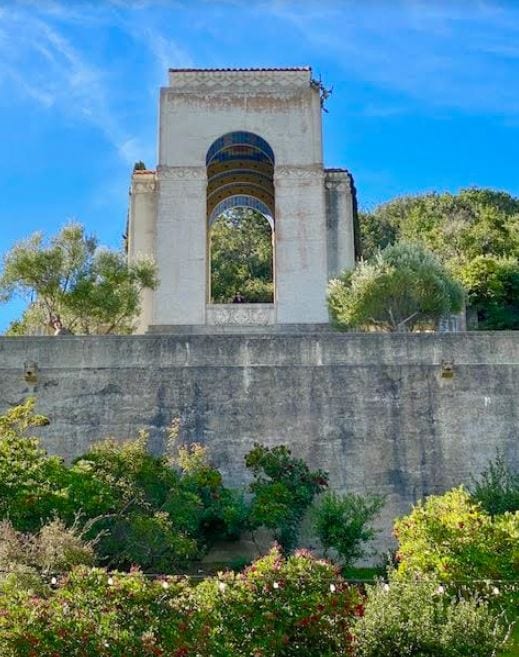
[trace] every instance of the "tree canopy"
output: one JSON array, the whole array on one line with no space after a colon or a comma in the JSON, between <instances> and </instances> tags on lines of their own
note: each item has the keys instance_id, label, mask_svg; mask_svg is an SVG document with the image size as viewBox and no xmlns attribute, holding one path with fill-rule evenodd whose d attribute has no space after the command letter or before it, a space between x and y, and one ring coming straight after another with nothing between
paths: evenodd
<instances>
[{"instance_id":1,"label":"tree canopy","mask_svg":"<svg viewBox=\"0 0 519 657\"><path fill-rule=\"evenodd\" d=\"M417 244L401 243L388 246L370 260L361 262L354 271L345 271L341 278L330 281L328 292L328 304L335 324L340 328L379 329L389 331L411 330L434 323L442 316L460 310L463 302L463 291L461 286L451 277L433 254Z\"/></svg>"},{"instance_id":2,"label":"tree canopy","mask_svg":"<svg viewBox=\"0 0 519 657\"><path fill-rule=\"evenodd\" d=\"M15 296L26 298L28 305L21 318L11 325L8 333L16 335L45 332L55 317L60 318L65 326L72 331L85 334L130 333L139 311L141 291L145 288L155 288L158 282L155 265L151 261L144 259L133 264L128 264L124 253L100 247L96 238L87 235L84 227L75 223L66 226L47 242L41 233L36 233L13 247L4 257L0 280L0 301L6 302Z\"/></svg>"},{"instance_id":3,"label":"tree canopy","mask_svg":"<svg viewBox=\"0 0 519 657\"><path fill-rule=\"evenodd\" d=\"M519 200L504 192L486 189L463 189L458 194L434 193L397 198L376 208L371 212L360 213L363 258L374 257L378 250L402 240L420 244L433 252L457 280L462 283L467 293L467 302L477 313L479 328L488 329L519 329Z\"/></svg>"},{"instance_id":4,"label":"tree canopy","mask_svg":"<svg viewBox=\"0 0 519 657\"><path fill-rule=\"evenodd\" d=\"M221 215L212 226L210 235L211 245L211 297L215 303L230 303L237 293L241 292L247 303L273 303L273 251L272 232L268 222L262 214L251 209L243 208L235 208Z\"/></svg>"}]
</instances>

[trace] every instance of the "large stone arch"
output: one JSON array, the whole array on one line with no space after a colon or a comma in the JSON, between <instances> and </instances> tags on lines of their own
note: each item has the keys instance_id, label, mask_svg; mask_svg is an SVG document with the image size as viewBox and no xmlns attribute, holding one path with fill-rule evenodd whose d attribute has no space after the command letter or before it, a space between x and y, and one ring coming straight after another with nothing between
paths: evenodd
<instances>
[{"instance_id":1,"label":"large stone arch","mask_svg":"<svg viewBox=\"0 0 519 657\"><path fill-rule=\"evenodd\" d=\"M251 210L262 215L270 225L273 246L275 241L275 203L274 174L275 158L273 150L266 140L254 133L245 131L235 131L224 134L212 143L206 154L207 184L207 299L210 304L213 300L212 287L211 231L216 221L226 213L238 208ZM272 249L272 258L271 267L273 274L271 282L274 284L275 269L274 264L274 249Z\"/></svg>"}]
</instances>

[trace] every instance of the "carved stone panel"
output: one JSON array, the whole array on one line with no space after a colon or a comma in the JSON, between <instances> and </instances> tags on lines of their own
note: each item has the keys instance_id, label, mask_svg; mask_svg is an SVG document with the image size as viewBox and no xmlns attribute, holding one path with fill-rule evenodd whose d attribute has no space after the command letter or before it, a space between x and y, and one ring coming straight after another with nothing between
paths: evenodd
<instances>
[{"instance_id":1,"label":"carved stone panel","mask_svg":"<svg viewBox=\"0 0 519 657\"><path fill-rule=\"evenodd\" d=\"M261 326L275 323L275 304L207 304L207 323L210 325L242 325L246 326L255 325Z\"/></svg>"}]
</instances>

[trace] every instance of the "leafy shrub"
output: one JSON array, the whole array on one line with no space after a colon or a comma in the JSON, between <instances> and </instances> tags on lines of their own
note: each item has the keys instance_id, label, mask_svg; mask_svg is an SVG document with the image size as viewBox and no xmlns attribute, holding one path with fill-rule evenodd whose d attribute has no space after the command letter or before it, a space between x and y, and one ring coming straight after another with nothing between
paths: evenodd
<instances>
[{"instance_id":1,"label":"leafy shrub","mask_svg":"<svg viewBox=\"0 0 519 657\"><path fill-rule=\"evenodd\" d=\"M519 268L518 264L519 248L519 200L501 191L471 188L462 190L457 194L443 193L433 193L397 198L376 208L372 212L361 214L360 225L363 255L367 258L374 256L378 250L401 240L416 242L433 251L446 267L464 286L467 292L467 301L477 312L479 328L488 329L517 329L519 325Z\"/></svg>"},{"instance_id":2,"label":"leafy shrub","mask_svg":"<svg viewBox=\"0 0 519 657\"><path fill-rule=\"evenodd\" d=\"M431 252L419 245L402 242L388 246L369 261L361 261L353 271L345 271L341 277L330 282L328 290L328 304L335 325L341 329L359 328L364 330L377 329L387 331L411 330L436 322L441 316L461 310L464 294L461 285L455 281Z\"/></svg>"},{"instance_id":3,"label":"leafy shrub","mask_svg":"<svg viewBox=\"0 0 519 657\"><path fill-rule=\"evenodd\" d=\"M81 532L75 527L66 527L61 520L56 519L43 526L37 534L28 534L16 531L9 521L0 522L0 571L25 570L31 570L42 573L67 571L78 564L92 565L95 560L93 544L82 539Z\"/></svg>"},{"instance_id":4,"label":"leafy shrub","mask_svg":"<svg viewBox=\"0 0 519 657\"><path fill-rule=\"evenodd\" d=\"M364 544L373 539L375 535L371 522L384 505L384 498L376 495L364 496L354 494L338 495L332 492L327 492L323 496L314 510L314 529L326 553L330 549L334 549L342 560L344 566L350 565L356 560L366 555Z\"/></svg>"},{"instance_id":5,"label":"leafy shrub","mask_svg":"<svg viewBox=\"0 0 519 657\"><path fill-rule=\"evenodd\" d=\"M252 527L264 526L273 530L276 539L286 552L296 547L300 526L305 513L312 503L316 495L328 485L328 475L320 470L311 471L303 460L291 456L291 452L285 445L277 446L270 449L256 443L254 447L245 457L246 466L252 471L254 477L249 489L254 495L251 503L250 522Z\"/></svg>"},{"instance_id":6,"label":"leafy shrub","mask_svg":"<svg viewBox=\"0 0 519 657\"><path fill-rule=\"evenodd\" d=\"M417 504L410 514L395 523L395 534L399 541L397 556L399 563L397 575L402 578L414 578L417 574L434 575L444 582L463 582L486 579L515 580L519 574L519 513L491 517L473 500L464 488L456 488L440 496L432 496Z\"/></svg>"},{"instance_id":7,"label":"leafy shrub","mask_svg":"<svg viewBox=\"0 0 519 657\"><path fill-rule=\"evenodd\" d=\"M9 518L15 528L22 531L36 531L61 508L63 500L61 489L66 476L66 469L60 458L49 456L40 446L38 439L27 435L30 429L48 424L48 419L34 413L34 400L30 399L23 403L10 409L0 417L0 519Z\"/></svg>"},{"instance_id":8,"label":"leafy shrub","mask_svg":"<svg viewBox=\"0 0 519 657\"><path fill-rule=\"evenodd\" d=\"M142 432L138 439L124 442L104 441L93 446L89 452L76 461L71 470L71 483L68 493L72 509L80 509L89 518L100 517L94 526L96 532L103 532L97 546L100 557L111 566L126 568L136 563L146 570L170 572L184 562L198 557L219 537L239 536L244 513L240 496L225 488L220 473L209 464L204 450L198 446L181 448L178 470L173 469L168 459L155 457L147 451L147 435Z\"/></svg>"},{"instance_id":9,"label":"leafy shrub","mask_svg":"<svg viewBox=\"0 0 519 657\"><path fill-rule=\"evenodd\" d=\"M358 594L346 585L330 564L316 560L306 553L299 553L285 560L277 549L256 562L243 575L230 573L208 579L193 588L183 579L170 578L152 582L137 571L129 574L108 573L99 569L77 569L60 581L57 589L40 596L22 592L0 592L0 643L3 657L132 657L161 656L186 657L191 654L200 657L291 657L299 654L314 657L344 657L349 654L351 625L355 614L361 613Z\"/></svg>"},{"instance_id":10,"label":"leafy shrub","mask_svg":"<svg viewBox=\"0 0 519 657\"><path fill-rule=\"evenodd\" d=\"M480 475L474 482L472 494L473 499L481 505L489 514L494 515L519 511L519 473L513 472L505 460L502 454L498 453L496 457Z\"/></svg>"},{"instance_id":11,"label":"leafy shrub","mask_svg":"<svg viewBox=\"0 0 519 657\"><path fill-rule=\"evenodd\" d=\"M5 612L0 620L0 642L2 646L2 657L38 657L42 656L65 657L138 657L170 654L182 644L182 616L179 612L178 602L188 585L180 581L170 580L166 590L161 582L149 581L140 573L122 576L115 573L109 576L104 570L77 569L61 581L58 588L47 595L35 597L31 593L5 596L0 603Z\"/></svg>"},{"instance_id":12,"label":"leafy shrub","mask_svg":"<svg viewBox=\"0 0 519 657\"><path fill-rule=\"evenodd\" d=\"M315 559L306 551L299 551L285 559L280 549L275 547L264 557L255 562L242 574L227 573L218 579L208 579L197 588L196 596L207 622L213 624L209 652L213 656L280 656L287 657L304 655L319 657L350 654L350 627L355 614L363 612L359 594L344 582L335 568L325 561Z\"/></svg>"},{"instance_id":13,"label":"leafy shrub","mask_svg":"<svg viewBox=\"0 0 519 657\"><path fill-rule=\"evenodd\" d=\"M356 624L354 630L357 657L401 657L405 656L458 657L493 657L504 642L507 635L507 627L489 608L487 604L474 598L456 600L440 593L436 580L411 581L391 581L390 586L380 583L369 588L363 616Z\"/></svg>"},{"instance_id":14,"label":"leafy shrub","mask_svg":"<svg viewBox=\"0 0 519 657\"><path fill-rule=\"evenodd\" d=\"M38 439L27 435L31 428L47 424L49 420L34 413L34 401L30 400L0 416L0 520L9 518L15 530L36 533L51 519L60 518L65 526L87 528L85 536L91 540L95 539L95 549L100 562L111 567L128 568L135 563L148 570L170 572L186 560L197 558L220 538L237 538L247 521L247 509L242 495L225 487L220 473L209 464L204 448L197 446L179 448L180 460L174 468L166 457L158 458L147 451L147 434L142 431L137 439L125 441L106 440L95 444L68 468L59 458L49 456L41 447Z\"/></svg>"}]
</instances>

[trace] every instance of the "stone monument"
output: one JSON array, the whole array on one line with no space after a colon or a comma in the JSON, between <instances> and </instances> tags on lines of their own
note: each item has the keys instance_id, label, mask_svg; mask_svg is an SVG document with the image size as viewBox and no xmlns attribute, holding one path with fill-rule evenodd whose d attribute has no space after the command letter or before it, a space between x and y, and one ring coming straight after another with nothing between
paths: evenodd
<instances>
[{"instance_id":1,"label":"stone monument","mask_svg":"<svg viewBox=\"0 0 519 657\"><path fill-rule=\"evenodd\" d=\"M327 325L326 288L328 280L354 264L355 191L351 175L344 169L324 169L322 151L322 85L313 80L310 68L254 69L170 69L168 87L161 89L160 102L158 167L153 171L135 171L132 179L128 237L128 256L131 261L142 255L153 257L158 265L160 284L156 291L146 291L143 297L138 332L225 332L253 330L289 330L302 327L315 329ZM217 217L236 207L253 209L267 218L273 233L273 303L220 304L211 302L209 249L211 228Z\"/></svg>"}]
</instances>

